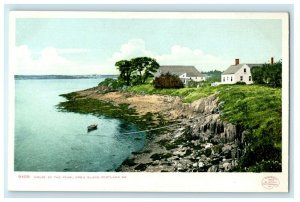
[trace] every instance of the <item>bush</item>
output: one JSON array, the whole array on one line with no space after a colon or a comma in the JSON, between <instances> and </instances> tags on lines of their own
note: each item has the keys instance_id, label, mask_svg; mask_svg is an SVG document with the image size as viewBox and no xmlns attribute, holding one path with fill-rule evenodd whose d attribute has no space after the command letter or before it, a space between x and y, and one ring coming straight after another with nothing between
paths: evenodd
<instances>
[{"instance_id":1,"label":"bush","mask_svg":"<svg viewBox=\"0 0 300 202\"><path fill-rule=\"evenodd\" d=\"M264 139L254 143L246 148L249 150L245 154L241 159L240 166L247 169L247 171L254 172L280 172L282 171L281 162L281 148L275 148L273 144L269 143L271 141L265 140Z\"/></svg>"},{"instance_id":2,"label":"bush","mask_svg":"<svg viewBox=\"0 0 300 202\"><path fill-rule=\"evenodd\" d=\"M123 88L124 85L125 87L125 82L118 80L110 78L106 78L106 79L98 84L98 86L103 86L108 87L112 89L118 89Z\"/></svg>"},{"instance_id":3,"label":"bush","mask_svg":"<svg viewBox=\"0 0 300 202\"><path fill-rule=\"evenodd\" d=\"M246 85L246 83L241 81L239 81L234 84L236 85Z\"/></svg>"},{"instance_id":4,"label":"bush","mask_svg":"<svg viewBox=\"0 0 300 202\"><path fill-rule=\"evenodd\" d=\"M187 86L187 87L192 88L198 87L202 85L201 82L198 82L192 80L188 81Z\"/></svg>"},{"instance_id":5,"label":"bush","mask_svg":"<svg viewBox=\"0 0 300 202\"><path fill-rule=\"evenodd\" d=\"M163 89L164 88L183 88L184 86L183 82L182 82L178 76L167 73L168 74L163 74L155 79L153 83L155 88Z\"/></svg>"},{"instance_id":6,"label":"bush","mask_svg":"<svg viewBox=\"0 0 300 202\"><path fill-rule=\"evenodd\" d=\"M253 82L256 84L265 84L274 87L274 88L283 86L282 85L282 62L281 60L273 64L264 64L261 66L255 66L251 68L251 73L253 78Z\"/></svg>"}]
</instances>

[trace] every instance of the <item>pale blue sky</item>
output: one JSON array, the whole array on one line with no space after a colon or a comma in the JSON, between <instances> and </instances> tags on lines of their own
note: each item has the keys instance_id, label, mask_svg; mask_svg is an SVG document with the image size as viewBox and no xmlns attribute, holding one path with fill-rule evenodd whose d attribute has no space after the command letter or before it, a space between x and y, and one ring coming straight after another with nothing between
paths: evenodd
<instances>
[{"instance_id":1,"label":"pale blue sky","mask_svg":"<svg viewBox=\"0 0 300 202\"><path fill-rule=\"evenodd\" d=\"M16 74L65 74L116 73L113 63L120 59L129 59L133 57L145 55L156 58L161 65L194 65L201 71L217 69L223 70L233 63L235 58L240 58L241 63L266 63L272 56L277 60L282 59L282 35L281 20L218 20L188 19L182 20L174 19L70 19L16 19L16 40L18 63L16 70Z\"/></svg>"}]
</instances>

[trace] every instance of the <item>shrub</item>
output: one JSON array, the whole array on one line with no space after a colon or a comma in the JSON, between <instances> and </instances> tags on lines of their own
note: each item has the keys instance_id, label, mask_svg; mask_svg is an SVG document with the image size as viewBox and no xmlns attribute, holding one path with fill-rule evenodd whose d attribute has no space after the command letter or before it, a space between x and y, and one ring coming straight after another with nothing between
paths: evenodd
<instances>
[{"instance_id":1,"label":"shrub","mask_svg":"<svg viewBox=\"0 0 300 202\"><path fill-rule=\"evenodd\" d=\"M178 76L167 73L168 74L163 74L155 79L153 83L155 88L163 89L164 88L182 88L184 87L183 83Z\"/></svg>"},{"instance_id":2,"label":"shrub","mask_svg":"<svg viewBox=\"0 0 300 202\"><path fill-rule=\"evenodd\" d=\"M281 172L281 148L277 148L267 140L263 139L264 140L257 141L251 145L247 147L248 151L245 154L241 159L240 166L244 168L247 168L248 171L253 172Z\"/></svg>"},{"instance_id":3,"label":"shrub","mask_svg":"<svg viewBox=\"0 0 300 202\"><path fill-rule=\"evenodd\" d=\"M202 85L201 82L197 82L193 80L190 80L189 82L188 80L187 87L192 88L198 87Z\"/></svg>"},{"instance_id":4,"label":"shrub","mask_svg":"<svg viewBox=\"0 0 300 202\"><path fill-rule=\"evenodd\" d=\"M234 84L236 85L246 85L246 83L241 81L239 81Z\"/></svg>"},{"instance_id":5,"label":"shrub","mask_svg":"<svg viewBox=\"0 0 300 202\"><path fill-rule=\"evenodd\" d=\"M106 78L106 79L98 84L98 86L103 86L108 87L112 89L119 89L123 87L124 85L125 87L125 82L123 81L118 80L110 78Z\"/></svg>"}]
</instances>

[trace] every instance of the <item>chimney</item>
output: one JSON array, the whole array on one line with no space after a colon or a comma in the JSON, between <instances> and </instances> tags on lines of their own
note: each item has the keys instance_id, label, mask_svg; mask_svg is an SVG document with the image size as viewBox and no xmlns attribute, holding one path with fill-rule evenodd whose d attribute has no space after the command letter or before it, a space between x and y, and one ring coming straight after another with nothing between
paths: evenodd
<instances>
[{"instance_id":1,"label":"chimney","mask_svg":"<svg viewBox=\"0 0 300 202\"><path fill-rule=\"evenodd\" d=\"M235 59L235 65L239 65L239 59Z\"/></svg>"},{"instance_id":2,"label":"chimney","mask_svg":"<svg viewBox=\"0 0 300 202\"><path fill-rule=\"evenodd\" d=\"M271 65L275 64L274 63L274 59L275 58L271 57Z\"/></svg>"}]
</instances>

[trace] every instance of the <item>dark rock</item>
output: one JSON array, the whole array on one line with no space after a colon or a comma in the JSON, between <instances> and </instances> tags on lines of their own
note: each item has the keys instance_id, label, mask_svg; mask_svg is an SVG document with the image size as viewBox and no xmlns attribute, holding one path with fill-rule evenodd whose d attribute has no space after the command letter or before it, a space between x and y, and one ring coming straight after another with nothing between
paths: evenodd
<instances>
[{"instance_id":1,"label":"dark rock","mask_svg":"<svg viewBox=\"0 0 300 202\"><path fill-rule=\"evenodd\" d=\"M209 156L213 153L212 152L211 148L207 148L207 150L206 148L204 152L205 156Z\"/></svg>"},{"instance_id":2,"label":"dark rock","mask_svg":"<svg viewBox=\"0 0 300 202\"><path fill-rule=\"evenodd\" d=\"M208 172L217 172L218 170L218 166L214 165L212 165L208 170Z\"/></svg>"},{"instance_id":3,"label":"dark rock","mask_svg":"<svg viewBox=\"0 0 300 202\"><path fill-rule=\"evenodd\" d=\"M122 164L123 165L130 166L134 166L137 164L133 161L136 159L132 158L129 158L125 160Z\"/></svg>"},{"instance_id":4,"label":"dark rock","mask_svg":"<svg viewBox=\"0 0 300 202\"><path fill-rule=\"evenodd\" d=\"M211 158L211 162L213 165L220 164L218 163L222 161L222 157L218 155L217 156L216 154L212 156Z\"/></svg>"},{"instance_id":5,"label":"dark rock","mask_svg":"<svg viewBox=\"0 0 300 202\"><path fill-rule=\"evenodd\" d=\"M135 167L135 170L141 171L145 171L147 168L149 164L144 164L142 163L138 165Z\"/></svg>"}]
</instances>

